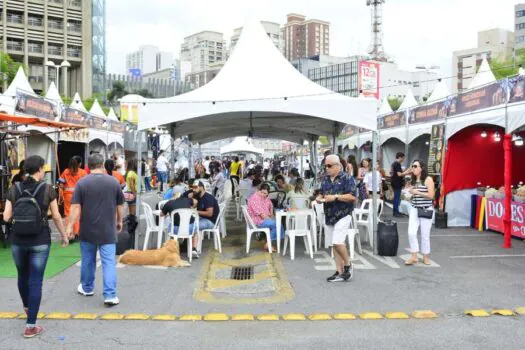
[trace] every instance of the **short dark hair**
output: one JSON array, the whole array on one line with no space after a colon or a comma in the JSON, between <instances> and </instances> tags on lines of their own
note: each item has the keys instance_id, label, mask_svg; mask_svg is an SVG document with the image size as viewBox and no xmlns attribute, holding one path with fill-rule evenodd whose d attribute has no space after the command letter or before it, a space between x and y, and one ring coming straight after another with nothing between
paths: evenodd
<instances>
[{"instance_id":1,"label":"short dark hair","mask_svg":"<svg viewBox=\"0 0 525 350\"><path fill-rule=\"evenodd\" d=\"M40 171L40 170L45 164L45 159L38 155L34 155L25 159L24 164L24 172L27 174L31 175L35 174Z\"/></svg>"},{"instance_id":2,"label":"short dark hair","mask_svg":"<svg viewBox=\"0 0 525 350\"><path fill-rule=\"evenodd\" d=\"M90 170L102 168L104 165L104 157L99 153L95 153L91 155L90 155L88 159L88 166Z\"/></svg>"},{"instance_id":3,"label":"short dark hair","mask_svg":"<svg viewBox=\"0 0 525 350\"><path fill-rule=\"evenodd\" d=\"M397 152L396 155L396 159L398 159L406 156L405 155L403 152Z\"/></svg>"},{"instance_id":4,"label":"short dark hair","mask_svg":"<svg viewBox=\"0 0 525 350\"><path fill-rule=\"evenodd\" d=\"M258 187L262 182L263 181L259 178L255 178L257 179L254 179L252 183L252 187Z\"/></svg>"},{"instance_id":5,"label":"short dark hair","mask_svg":"<svg viewBox=\"0 0 525 350\"><path fill-rule=\"evenodd\" d=\"M284 176L280 174L279 174L274 177L274 181L277 182L279 180L283 180L281 181L286 182Z\"/></svg>"},{"instance_id":6,"label":"short dark hair","mask_svg":"<svg viewBox=\"0 0 525 350\"><path fill-rule=\"evenodd\" d=\"M265 183L264 183L260 185L259 190L259 191L266 190L268 192L270 192L270 188L269 184Z\"/></svg>"},{"instance_id":7,"label":"short dark hair","mask_svg":"<svg viewBox=\"0 0 525 350\"><path fill-rule=\"evenodd\" d=\"M290 172L291 175L298 177L300 176L299 172L297 168L292 168Z\"/></svg>"},{"instance_id":8,"label":"short dark hair","mask_svg":"<svg viewBox=\"0 0 525 350\"><path fill-rule=\"evenodd\" d=\"M115 168L115 164L112 158L105 160L104 165L104 167L108 175L112 175Z\"/></svg>"},{"instance_id":9,"label":"short dark hair","mask_svg":"<svg viewBox=\"0 0 525 350\"><path fill-rule=\"evenodd\" d=\"M193 186L194 183L196 179L194 178L192 178L188 180L188 184L189 186Z\"/></svg>"}]
</instances>

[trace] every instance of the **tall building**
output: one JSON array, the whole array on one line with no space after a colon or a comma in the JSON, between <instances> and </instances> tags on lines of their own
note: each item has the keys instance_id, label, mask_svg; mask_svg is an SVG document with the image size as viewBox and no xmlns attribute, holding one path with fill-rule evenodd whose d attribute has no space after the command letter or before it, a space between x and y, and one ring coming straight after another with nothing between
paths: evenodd
<instances>
[{"instance_id":1,"label":"tall building","mask_svg":"<svg viewBox=\"0 0 525 350\"><path fill-rule=\"evenodd\" d=\"M291 61L301 58L319 55L329 55L330 40L329 42L330 32L330 23L328 22L313 19L307 20L305 16L297 14L288 14L287 21L282 30L284 39L284 54L287 59Z\"/></svg>"},{"instance_id":2,"label":"tall building","mask_svg":"<svg viewBox=\"0 0 525 350\"><path fill-rule=\"evenodd\" d=\"M284 52L284 42L280 24L274 22L262 21L261 20L261 24L269 37L271 38L277 48L282 52ZM235 29L230 41L229 53L232 53L239 39L242 32L242 27Z\"/></svg>"},{"instance_id":3,"label":"tall building","mask_svg":"<svg viewBox=\"0 0 525 350\"><path fill-rule=\"evenodd\" d=\"M515 7L515 48L518 49L525 48L525 3L521 4L516 4Z\"/></svg>"},{"instance_id":4,"label":"tall building","mask_svg":"<svg viewBox=\"0 0 525 350\"><path fill-rule=\"evenodd\" d=\"M128 74L132 70L139 70L141 75L153 73L164 69L169 68L173 65L174 61L173 53L160 51L157 46L149 45L143 45L136 51L126 55L126 70Z\"/></svg>"},{"instance_id":5,"label":"tall building","mask_svg":"<svg viewBox=\"0 0 525 350\"><path fill-rule=\"evenodd\" d=\"M478 32L478 44L476 48L456 51L453 52L452 67L453 76L452 85L452 93L460 92L467 89L472 79L475 75L484 58L489 61L494 58L501 60L505 60L511 58L514 52L515 37L513 32L498 28Z\"/></svg>"},{"instance_id":6,"label":"tall building","mask_svg":"<svg viewBox=\"0 0 525 350\"><path fill-rule=\"evenodd\" d=\"M90 97L93 92L100 92L104 91L106 65L105 32L105 0L55 0L51 1L33 0L1 0L0 5L0 50L7 53L16 61L23 63L28 69L28 75L31 86L37 93L44 92L52 81L56 79L56 68L46 66L46 62L50 61L58 66L65 61L69 63L70 67L59 68L59 82L60 93L71 96L78 91L83 98Z\"/></svg>"},{"instance_id":7,"label":"tall building","mask_svg":"<svg viewBox=\"0 0 525 350\"><path fill-rule=\"evenodd\" d=\"M227 52L226 48L226 44L222 33L210 31L203 31L184 38L184 42L181 46L181 50L180 57L181 61L187 61L191 62L192 72L195 72L208 70L209 66L216 63L220 63L225 61Z\"/></svg>"},{"instance_id":8,"label":"tall building","mask_svg":"<svg viewBox=\"0 0 525 350\"><path fill-rule=\"evenodd\" d=\"M174 56L173 53L169 52L159 52L156 57L156 71L171 68L173 64L175 64Z\"/></svg>"}]
</instances>

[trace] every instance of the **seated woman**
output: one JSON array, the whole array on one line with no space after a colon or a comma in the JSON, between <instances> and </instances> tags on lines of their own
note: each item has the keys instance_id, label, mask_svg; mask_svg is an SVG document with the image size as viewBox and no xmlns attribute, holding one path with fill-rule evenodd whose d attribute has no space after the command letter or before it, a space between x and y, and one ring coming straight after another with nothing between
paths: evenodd
<instances>
[{"instance_id":1,"label":"seated woman","mask_svg":"<svg viewBox=\"0 0 525 350\"><path fill-rule=\"evenodd\" d=\"M307 209L309 203L308 192L304 188L304 180L301 178L297 178L295 185L295 189L292 190L287 193L287 201L289 209Z\"/></svg>"},{"instance_id":2,"label":"seated woman","mask_svg":"<svg viewBox=\"0 0 525 350\"><path fill-rule=\"evenodd\" d=\"M178 179L172 180L170 181L169 186L170 187L163 196L164 201L165 200L169 200L175 197L178 192L179 196L186 192L185 186L181 183L180 179L176 178Z\"/></svg>"},{"instance_id":3,"label":"seated woman","mask_svg":"<svg viewBox=\"0 0 525 350\"><path fill-rule=\"evenodd\" d=\"M248 198L248 204L247 206L249 215L257 227L262 228L270 228L271 241L277 240L276 233L276 223L273 211L273 205L268 197L270 189L269 184L261 184L258 191L255 194ZM263 249L268 251L268 244L272 244L270 242L266 242ZM272 245L272 252L275 250Z\"/></svg>"}]
</instances>

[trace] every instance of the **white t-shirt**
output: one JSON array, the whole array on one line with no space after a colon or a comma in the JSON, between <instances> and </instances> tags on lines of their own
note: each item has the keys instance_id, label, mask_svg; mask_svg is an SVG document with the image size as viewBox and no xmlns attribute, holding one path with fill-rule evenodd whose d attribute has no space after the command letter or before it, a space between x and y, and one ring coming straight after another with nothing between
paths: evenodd
<instances>
[{"instance_id":1,"label":"white t-shirt","mask_svg":"<svg viewBox=\"0 0 525 350\"><path fill-rule=\"evenodd\" d=\"M372 179L373 173L371 172L367 172L365 176L363 181L364 181L367 191L370 192L372 191L372 186L373 182ZM376 171L376 182L375 186L373 186L374 189L378 194L381 190L382 180L381 175L379 171Z\"/></svg>"},{"instance_id":2,"label":"white t-shirt","mask_svg":"<svg viewBox=\"0 0 525 350\"><path fill-rule=\"evenodd\" d=\"M159 156L156 163L157 167L157 171L162 172L167 172L168 170L168 160L162 155L160 156Z\"/></svg>"},{"instance_id":3,"label":"white t-shirt","mask_svg":"<svg viewBox=\"0 0 525 350\"><path fill-rule=\"evenodd\" d=\"M267 161L266 160L263 164L263 169L265 170L269 170L270 166L270 163Z\"/></svg>"},{"instance_id":4,"label":"white t-shirt","mask_svg":"<svg viewBox=\"0 0 525 350\"><path fill-rule=\"evenodd\" d=\"M209 160L205 160L204 162L203 160L203 165L205 169L206 173L206 174L210 174L210 170L209 168L210 162Z\"/></svg>"}]
</instances>

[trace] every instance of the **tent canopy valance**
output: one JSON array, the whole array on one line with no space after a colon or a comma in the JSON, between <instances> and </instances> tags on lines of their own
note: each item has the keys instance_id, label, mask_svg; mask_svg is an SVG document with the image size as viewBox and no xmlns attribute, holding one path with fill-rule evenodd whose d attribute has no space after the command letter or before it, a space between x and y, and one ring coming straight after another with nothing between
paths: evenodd
<instances>
[{"instance_id":1,"label":"tent canopy valance","mask_svg":"<svg viewBox=\"0 0 525 350\"><path fill-rule=\"evenodd\" d=\"M244 27L234 52L220 72L212 81L200 88L185 94L165 99L145 99L137 102L139 109L139 130L169 125L173 137L188 135L193 142L203 143L235 136L251 134L255 137L265 137L270 136L296 142L324 135L338 134L348 124L374 131L377 127L376 114L377 100L370 98L352 98L335 93L311 81L294 68L279 51L258 22L249 21Z\"/></svg>"}]
</instances>

